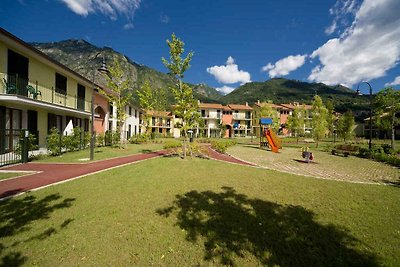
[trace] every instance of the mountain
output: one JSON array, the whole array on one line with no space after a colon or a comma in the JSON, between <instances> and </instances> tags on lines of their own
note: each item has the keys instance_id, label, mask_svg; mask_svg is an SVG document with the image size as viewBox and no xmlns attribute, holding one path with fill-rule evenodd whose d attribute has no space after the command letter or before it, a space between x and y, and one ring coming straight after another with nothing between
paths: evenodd
<instances>
[{"instance_id":1,"label":"mountain","mask_svg":"<svg viewBox=\"0 0 400 267\"><path fill-rule=\"evenodd\" d=\"M128 77L131 82L130 86L133 90L134 97L133 102L137 104L137 98L135 92L147 79L153 88L168 88L166 96L168 108L174 102L174 98L169 88L175 84L174 79L169 75L135 62L126 56L108 47L100 48L95 46L84 40L69 39L64 41L45 43L31 43L31 45L56 60L82 75L90 80L93 80L93 72L95 75L95 80L98 85L106 85L105 79L96 69L101 66L103 55L108 65L117 58L125 72L125 77ZM204 84L193 85L189 84L193 89L195 97L203 102L216 102L221 96L215 89Z\"/></svg>"},{"instance_id":2,"label":"mountain","mask_svg":"<svg viewBox=\"0 0 400 267\"><path fill-rule=\"evenodd\" d=\"M242 103L247 102L251 105L259 100L261 101L272 100L275 104L296 102L308 104L311 104L314 95L317 94L326 102L329 98L333 103L336 110L340 112L345 111L348 109L355 110L360 110L365 109L369 101L367 96L356 96L354 91L346 87L340 85L334 86L329 86L322 83L311 83L295 80L291 80L283 78L274 78L264 82L252 82L244 84L229 94L226 95L219 99L222 103Z\"/></svg>"}]
</instances>

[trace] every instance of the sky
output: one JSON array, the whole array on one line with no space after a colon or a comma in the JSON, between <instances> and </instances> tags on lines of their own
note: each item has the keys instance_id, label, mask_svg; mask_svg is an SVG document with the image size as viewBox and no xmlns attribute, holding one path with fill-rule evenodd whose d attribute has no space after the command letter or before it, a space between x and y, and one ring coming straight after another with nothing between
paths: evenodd
<instances>
[{"instance_id":1,"label":"sky","mask_svg":"<svg viewBox=\"0 0 400 267\"><path fill-rule=\"evenodd\" d=\"M370 87L362 81L370 82L374 93L389 86L400 90L400 0L205 0L199 1L187 0L1 0L0 11L0 26L26 42L54 42L69 39L83 39L99 47L107 46L127 56L134 61L165 73L168 71L161 61L161 57L169 58L169 52L166 40L171 38L172 32L185 42L185 52L193 51L194 55L190 68L185 74L184 81L196 84L205 83L225 94L250 81L265 81L271 78L281 77L310 82L322 82L329 85L341 84L354 89L358 87L367 95Z\"/></svg>"}]
</instances>

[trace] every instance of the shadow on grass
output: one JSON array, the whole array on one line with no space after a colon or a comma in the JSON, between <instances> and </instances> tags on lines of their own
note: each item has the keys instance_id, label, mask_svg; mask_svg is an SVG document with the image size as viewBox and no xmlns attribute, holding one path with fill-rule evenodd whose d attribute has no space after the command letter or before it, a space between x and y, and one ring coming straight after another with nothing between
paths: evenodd
<instances>
[{"instance_id":1,"label":"shadow on grass","mask_svg":"<svg viewBox=\"0 0 400 267\"><path fill-rule=\"evenodd\" d=\"M392 181L384 179L384 180L381 181L384 183L384 184L399 188L400 188L400 179L396 181ZM378 182L380 182L379 180Z\"/></svg>"},{"instance_id":2,"label":"shadow on grass","mask_svg":"<svg viewBox=\"0 0 400 267\"><path fill-rule=\"evenodd\" d=\"M4 238L14 237L20 233L31 229L30 224L37 220L50 219L50 214L56 210L70 207L75 199L71 198L67 198L63 199L59 194L52 194L38 200L35 196L26 196L23 198L13 198L6 200L0 202L0 240ZM8 254L4 253L7 248L15 246L22 242L29 242L35 240L43 240L58 232L56 228L50 227L42 233L36 234L25 240L21 241L17 241L7 247L4 244L0 243L0 266L19 266L26 262L27 258L21 252L11 251ZM60 225L59 230L63 229L71 223L74 219L67 219Z\"/></svg>"},{"instance_id":3,"label":"shadow on grass","mask_svg":"<svg viewBox=\"0 0 400 267\"><path fill-rule=\"evenodd\" d=\"M283 266L374 266L378 265L378 258L371 253L358 251L354 247L361 243L346 230L332 224L324 225L316 221L314 213L300 206L282 205L256 198L252 199L243 194L239 194L232 188L223 186L223 192L202 191L204 192L191 191L183 195L177 195L173 205L156 211L159 215L167 217L173 214L177 216L177 225L187 232L186 240L194 243L204 240L204 246L205 260L213 262L218 261L223 264L230 265L235 265L235 257L243 257L249 253L253 255L264 265L272 266L276 265Z\"/></svg>"},{"instance_id":4,"label":"shadow on grass","mask_svg":"<svg viewBox=\"0 0 400 267\"><path fill-rule=\"evenodd\" d=\"M293 161L295 161L300 163L315 164L319 164L317 162L311 161L311 160L307 162L306 160L293 159Z\"/></svg>"}]
</instances>

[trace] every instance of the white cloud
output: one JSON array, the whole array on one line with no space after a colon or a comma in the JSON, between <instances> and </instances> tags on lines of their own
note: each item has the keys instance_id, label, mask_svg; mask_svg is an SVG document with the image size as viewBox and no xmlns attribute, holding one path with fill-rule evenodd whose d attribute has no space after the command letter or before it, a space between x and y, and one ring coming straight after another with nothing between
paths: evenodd
<instances>
[{"instance_id":1,"label":"white cloud","mask_svg":"<svg viewBox=\"0 0 400 267\"><path fill-rule=\"evenodd\" d=\"M262 71L268 71L270 78L273 78L277 76L284 76L289 74L290 72L295 70L302 66L305 62L305 57L306 59L307 55L300 55L292 56L292 55L285 58L281 59L274 64L269 63L265 66L262 67Z\"/></svg>"},{"instance_id":2,"label":"white cloud","mask_svg":"<svg viewBox=\"0 0 400 267\"><path fill-rule=\"evenodd\" d=\"M323 82L330 85L341 84L351 86L363 80L367 81L384 76L388 70L396 66L400 58L400 17L398 12L400 9L400 0L365 0L357 11L352 25L338 38L331 39L312 53L311 58L318 58L321 64L314 68L308 78L311 81Z\"/></svg>"},{"instance_id":3,"label":"white cloud","mask_svg":"<svg viewBox=\"0 0 400 267\"><path fill-rule=\"evenodd\" d=\"M325 34L329 35L340 29L340 26L344 27L348 27L350 25L351 19L352 21L353 20L357 10L358 10L360 2L359 0L337 0L337 1L333 7L329 10L330 14L330 15L334 16L334 18L330 26L328 26L325 30ZM349 17L351 17L350 21Z\"/></svg>"},{"instance_id":4,"label":"white cloud","mask_svg":"<svg viewBox=\"0 0 400 267\"><path fill-rule=\"evenodd\" d=\"M232 84L237 83L239 82L243 84L251 81L250 78L250 73L242 70L239 70L237 64L235 64L233 57L229 56L227 60L226 65L219 66L215 66L207 68L207 72L214 76L217 80L218 82L226 84Z\"/></svg>"},{"instance_id":5,"label":"white cloud","mask_svg":"<svg viewBox=\"0 0 400 267\"><path fill-rule=\"evenodd\" d=\"M160 16L160 22L166 24L168 24L170 21L169 15L168 17L167 15L162 13Z\"/></svg>"},{"instance_id":6,"label":"white cloud","mask_svg":"<svg viewBox=\"0 0 400 267\"><path fill-rule=\"evenodd\" d=\"M225 86L223 86L215 89L219 92L225 95L231 93L234 89L235 91L235 88L224 85Z\"/></svg>"},{"instance_id":7,"label":"white cloud","mask_svg":"<svg viewBox=\"0 0 400 267\"><path fill-rule=\"evenodd\" d=\"M101 13L113 20L117 19L119 15L123 15L128 19L128 23L124 26L131 24L135 12L140 6L142 0L59 0L65 3L70 10L79 15L86 17L90 13Z\"/></svg>"},{"instance_id":8,"label":"white cloud","mask_svg":"<svg viewBox=\"0 0 400 267\"><path fill-rule=\"evenodd\" d=\"M397 76L394 80L394 81L390 83L386 83L385 85L386 87L391 86L400 85L400 76Z\"/></svg>"},{"instance_id":9,"label":"white cloud","mask_svg":"<svg viewBox=\"0 0 400 267\"><path fill-rule=\"evenodd\" d=\"M133 29L134 27L133 23L128 23L124 25L123 28L127 30L129 29Z\"/></svg>"}]
</instances>

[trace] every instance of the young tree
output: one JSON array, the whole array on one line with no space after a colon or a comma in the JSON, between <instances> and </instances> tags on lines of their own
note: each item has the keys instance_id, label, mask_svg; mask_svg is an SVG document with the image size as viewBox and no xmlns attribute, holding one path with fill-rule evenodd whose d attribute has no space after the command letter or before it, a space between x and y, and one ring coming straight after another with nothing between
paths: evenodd
<instances>
[{"instance_id":1,"label":"young tree","mask_svg":"<svg viewBox=\"0 0 400 267\"><path fill-rule=\"evenodd\" d=\"M321 97L315 94L314 99L312 105L313 106L312 111L312 130L313 138L315 139L316 143L316 147L318 147L319 143L320 140L324 137L325 137L327 130L327 110L323 103Z\"/></svg>"},{"instance_id":2,"label":"young tree","mask_svg":"<svg viewBox=\"0 0 400 267\"><path fill-rule=\"evenodd\" d=\"M137 92L137 96L138 94L140 108L144 111L143 114L143 121L145 125L146 128L146 132L148 132L148 127L151 116L149 116L148 111L154 110L154 101L153 92L148 81L145 81L145 82Z\"/></svg>"},{"instance_id":3,"label":"young tree","mask_svg":"<svg viewBox=\"0 0 400 267\"><path fill-rule=\"evenodd\" d=\"M176 87L171 88L176 102L174 110L176 115L182 120L182 122L179 127L185 139L183 146L183 151L184 159L186 156L186 145L188 141L188 130L194 128L199 117L198 110L198 103L194 98L192 88L182 82L182 78L184 77L184 73L190 66L190 62L193 56L193 52L189 52L186 58L182 58L184 51L184 42L172 34L171 39L166 41L169 47L170 61L169 63L164 57L162 61L169 71L169 72L177 81Z\"/></svg>"},{"instance_id":4,"label":"young tree","mask_svg":"<svg viewBox=\"0 0 400 267\"><path fill-rule=\"evenodd\" d=\"M124 123L126 116L125 108L127 104L131 101L132 95L129 91L129 86L130 82L128 78L124 77L124 71L121 66L118 60L114 59L113 65L109 67L109 74L105 76L107 83L107 87L110 91L99 88L99 92L107 98L110 103L116 108L117 116L117 134L119 138L122 132L122 127ZM122 138L120 138L120 148L122 148L123 142Z\"/></svg>"},{"instance_id":5,"label":"young tree","mask_svg":"<svg viewBox=\"0 0 400 267\"><path fill-rule=\"evenodd\" d=\"M381 128L391 130L391 146L394 150L395 131L395 127L399 122L399 118L396 117L396 113L400 112L400 91L395 90L392 88L386 88L378 93L375 98L377 124Z\"/></svg>"},{"instance_id":6,"label":"young tree","mask_svg":"<svg viewBox=\"0 0 400 267\"><path fill-rule=\"evenodd\" d=\"M297 137L297 142L298 144L300 134L304 134L305 118L305 110L300 108L299 106L296 106L292 113L292 115L288 117L287 125L288 129Z\"/></svg>"},{"instance_id":7,"label":"young tree","mask_svg":"<svg viewBox=\"0 0 400 267\"><path fill-rule=\"evenodd\" d=\"M332 101L330 100L329 99L326 103L327 113L327 121L328 133L329 137L332 137L334 133L335 127L335 121L334 106Z\"/></svg>"},{"instance_id":8,"label":"young tree","mask_svg":"<svg viewBox=\"0 0 400 267\"><path fill-rule=\"evenodd\" d=\"M277 131L278 130L280 126L280 122L279 115L278 111L273 109L272 106L272 101L267 101L262 103L260 109L259 108L258 118L256 119L265 118L271 118L273 123L272 122L271 128L275 131Z\"/></svg>"},{"instance_id":9,"label":"young tree","mask_svg":"<svg viewBox=\"0 0 400 267\"><path fill-rule=\"evenodd\" d=\"M344 141L346 141L352 138L353 136L353 130L355 123L354 116L352 112L351 111L347 111L339 118L338 122L337 129L339 136L343 138Z\"/></svg>"}]
</instances>

